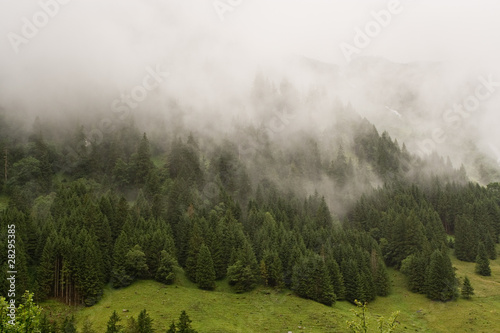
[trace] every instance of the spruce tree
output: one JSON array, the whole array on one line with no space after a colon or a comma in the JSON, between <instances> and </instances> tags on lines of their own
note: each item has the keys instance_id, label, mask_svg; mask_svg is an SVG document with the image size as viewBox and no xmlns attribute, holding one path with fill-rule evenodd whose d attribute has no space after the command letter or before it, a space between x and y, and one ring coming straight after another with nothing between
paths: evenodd
<instances>
[{"instance_id":1,"label":"spruce tree","mask_svg":"<svg viewBox=\"0 0 500 333\"><path fill-rule=\"evenodd\" d=\"M199 224L195 222L189 239L188 246L188 250L186 262L185 267L185 272L187 276L192 282L196 282L197 274L198 257L201 245L203 243L203 239L200 228Z\"/></svg>"},{"instance_id":2,"label":"spruce tree","mask_svg":"<svg viewBox=\"0 0 500 333\"><path fill-rule=\"evenodd\" d=\"M405 275L407 279L408 289L413 292L418 293L425 294L427 285L426 284L426 268L428 264L428 260L423 253L418 253L408 256L402 263L400 271Z\"/></svg>"},{"instance_id":3,"label":"spruce tree","mask_svg":"<svg viewBox=\"0 0 500 333\"><path fill-rule=\"evenodd\" d=\"M126 267L126 256L130 248L129 241L127 234L123 230L117 239L115 243L113 255L113 265L111 277L111 281L114 288L119 288L127 286L135 279L132 277Z\"/></svg>"},{"instance_id":4,"label":"spruce tree","mask_svg":"<svg viewBox=\"0 0 500 333\"><path fill-rule=\"evenodd\" d=\"M300 260L298 264L295 266L292 278L293 283L292 284L294 290L300 297L311 299L326 305L332 305L336 299L326 265L321 257L316 254L308 254Z\"/></svg>"},{"instance_id":5,"label":"spruce tree","mask_svg":"<svg viewBox=\"0 0 500 333\"><path fill-rule=\"evenodd\" d=\"M121 319L118 315L115 309L110 317L110 319L108 320L106 333L119 333L121 330L121 325L118 325L118 323Z\"/></svg>"},{"instance_id":6,"label":"spruce tree","mask_svg":"<svg viewBox=\"0 0 500 333\"><path fill-rule=\"evenodd\" d=\"M486 251L490 260L495 260L497 257L496 248L495 243L492 236L490 232L486 232L486 234L484 237L484 243Z\"/></svg>"},{"instance_id":7,"label":"spruce tree","mask_svg":"<svg viewBox=\"0 0 500 333\"><path fill-rule=\"evenodd\" d=\"M439 250L435 250L431 256L430 263L427 270L426 289L427 297L433 300L446 301L454 299L458 295L455 274L450 260L447 254L442 252Z\"/></svg>"},{"instance_id":8,"label":"spruce tree","mask_svg":"<svg viewBox=\"0 0 500 333\"><path fill-rule=\"evenodd\" d=\"M146 257L142 249L139 245L135 245L133 248L128 251L125 257L125 266L128 272L132 279L139 278L143 278L147 276L148 272L148 267L146 263Z\"/></svg>"},{"instance_id":9,"label":"spruce tree","mask_svg":"<svg viewBox=\"0 0 500 333\"><path fill-rule=\"evenodd\" d=\"M474 296L474 288L473 288L469 279L467 276L465 276L462 287L461 292L462 297L465 299L470 299L473 294Z\"/></svg>"},{"instance_id":10,"label":"spruce tree","mask_svg":"<svg viewBox=\"0 0 500 333\"><path fill-rule=\"evenodd\" d=\"M162 250L160 254L161 260L160 258L160 263L155 275L156 280L165 284L172 284L175 279L175 273L174 268L176 265L175 259L166 251Z\"/></svg>"},{"instance_id":11,"label":"spruce tree","mask_svg":"<svg viewBox=\"0 0 500 333\"><path fill-rule=\"evenodd\" d=\"M172 321L171 326L170 324L168 331L167 329L167 333L176 333L177 331L176 326L174 321Z\"/></svg>"},{"instance_id":12,"label":"spruce tree","mask_svg":"<svg viewBox=\"0 0 500 333\"><path fill-rule=\"evenodd\" d=\"M257 267L257 262L250 243L248 240L245 240L242 249L239 250L237 254L237 259L235 263L228 268L227 273L229 283L234 289L238 293L252 290L254 288L257 281L256 275Z\"/></svg>"},{"instance_id":13,"label":"spruce tree","mask_svg":"<svg viewBox=\"0 0 500 333\"><path fill-rule=\"evenodd\" d=\"M135 183L139 185L144 185L151 170L154 166L151 160L150 146L149 141L145 133L144 133L137 150L137 153L133 156L134 164Z\"/></svg>"},{"instance_id":14,"label":"spruce tree","mask_svg":"<svg viewBox=\"0 0 500 333\"><path fill-rule=\"evenodd\" d=\"M477 253L478 236L477 235L477 226L471 222L469 218L463 215L457 217L455 221L455 243L454 247L455 251L455 256L460 260L464 261L473 262L476 257Z\"/></svg>"},{"instance_id":15,"label":"spruce tree","mask_svg":"<svg viewBox=\"0 0 500 333\"><path fill-rule=\"evenodd\" d=\"M343 300L345 297L345 292L344 279L340 270L340 268L336 260L331 255L326 261L326 263L331 281L337 300Z\"/></svg>"},{"instance_id":16,"label":"spruce tree","mask_svg":"<svg viewBox=\"0 0 500 333\"><path fill-rule=\"evenodd\" d=\"M196 274L196 280L199 288L206 290L211 290L215 289L215 272L211 255L209 250L207 246L203 244L200 249L198 256Z\"/></svg>"},{"instance_id":17,"label":"spruce tree","mask_svg":"<svg viewBox=\"0 0 500 333\"><path fill-rule=\"evenodd\" d=\"M198 333L191 326L192 321L191 320L187 314L186 311L183 310L180 315L178 324L177 325L177 332L180 333Z\"/></svg>"},{"instance_id":18,"label":"spruce tree","mask_svg":"<svg viewBox=\"0 0 500 333\"><path fill-rule=\"evenodd\" d=\"M137 323L139 329L139 333L152 333L155 331L152 326L153 321L150 317L146 310L147 309L143 309L138 316Z\"/></svg>"},{"instance_id":19,"label":"spruce tree","mask_svg":"<svg viewBox=\"0 0 500 333\"><path fill-rule=\"evenodd\" d=\"M484 243L480 242L478 246L478 253L476 259L476 265L475 270L477 274L484 276L489 276L491 275L491 271L489 262L488 255L485 248Z\"/></svg>"}]
</instances>

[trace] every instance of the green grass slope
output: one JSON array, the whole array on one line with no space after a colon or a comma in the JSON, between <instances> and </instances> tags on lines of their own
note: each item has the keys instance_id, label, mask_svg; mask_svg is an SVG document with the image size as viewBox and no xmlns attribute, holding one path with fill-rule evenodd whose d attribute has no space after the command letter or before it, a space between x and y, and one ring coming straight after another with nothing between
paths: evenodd
<instances>
[{"instance_id":1,"label":"green grass slope","mask_svg":"<svg viewBox=\"0 0 500 333\"><path fill-rule=\"evenodd\" d=\"M337 302L332 308L297 297L289 291L277 292L269 289L261 288L245 294L236 294L232 292L225 281L218 282L217 290L212 292L198 290L196 286L181 276L175 285L168 286L152 281L139 281L124 289L118 290L107 288L101 301L91 308L74 308L79 327L87 317L99 332L105 332L106 323L114 309L118 311L123 326L131 315L136 317L143 308L147 309L154 321L154 325L158 332L165 332L172 320L176 320L182 310L186 310L193 322L193 327L200 332L246 332L347 332L346 321L354 318L351 310L356 308L348 302ZM391 313L397 310L401 310L399 332L500 332L500 259L491 262L492 277L482 277L474 274L474 263L463 263L452 257L453 263L457 270L457 276L462 280L465 275L469 276L476 293L472 300L459 300L446 303L429 301L425 296L411 293L405 287L404 276L394 270L389 271L392 282L392 292L390 296L378 299L368 305L371 326L374 333L376 326L376 319L380 316L389 317ZM53 313L64 310L52 300L41 305Z\"/></svg>"}]
</instances>

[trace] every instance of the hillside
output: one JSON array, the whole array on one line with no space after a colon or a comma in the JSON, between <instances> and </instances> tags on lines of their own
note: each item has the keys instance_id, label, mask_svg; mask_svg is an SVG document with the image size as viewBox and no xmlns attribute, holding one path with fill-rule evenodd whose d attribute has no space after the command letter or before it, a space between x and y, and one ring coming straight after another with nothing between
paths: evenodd
<instances>
[{"instance_id":1,"label":"hillside","mask_svg":"<svg viewBox=\"0 0 500 333\"><path fill-rule=\"evenodd\" d=\"M332 308L296 297L289 291L276 292L270 289L262 288L243 294L236 294L226 287L225 281L221 281L214 292L201 291L181 275L175 285L168 286L152 281L139 281L124 289L117 290L106 288L102 300L93 307L73 309L80 326L86 317L93 322L98 331L102 331L112 311L117 310L124 325L128 317L137 315L145 307L154 319L154 325L159 331L166 330L171 321L177 318L181 310L186 310L193 322L193 327L200 332L223 332L227 333L238 332L347 332L345 321L355 318L351 311L356 307L346 302L337 302ZM390 270L392 292L390 296L377 299L368 305L370 324L375 327L375 319L379 316L389 317L393 311L400 311L398 332L492 332L498 329L498 316L500 312L500 259L491 262L493 277L480 277L474 274L474 265L453 259L453 264L457 269L457 277L469 276L476 293L472 300L458 300L445 303L430 301L424 296L411 293L406 290L404 275L396 271ZM52 300L41 305L48 310L54 307L61 311Z\"/></svg>"}]
</instances>

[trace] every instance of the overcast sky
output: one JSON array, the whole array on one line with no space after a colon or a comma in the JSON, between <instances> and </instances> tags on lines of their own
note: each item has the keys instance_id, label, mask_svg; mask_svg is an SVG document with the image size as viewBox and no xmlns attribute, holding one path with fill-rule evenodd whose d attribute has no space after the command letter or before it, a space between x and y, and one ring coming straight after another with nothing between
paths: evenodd
<instances>
[{"instance_id":1,"label":"overcast sky","mask_svg":"<svg viewBox=\"0 0 500 333\"><path fill-rule=\"evenodd\" d=\"M161 63L171 64L170 71L181 71L188 84L201 80L200 73L209 67L210 60L219 59L222 67L213 70L218 73L225 69L232 73L246 67L253 70L255 65L290 54L302 55L341 65L348 64L340 49L342 42L353 45L357 27L363 31L373 19L372 12L388 11L392 1L362 0L138 0L1 0L0 7L0 98L4 105L17 98L32 108L72 95L98 99L96 92L115 91L126 88L144 76L145 67ZM500 1L489 0L401 0L397 14L391 15L390 23L371 39L369 45L359 50L361 56L380 56L396 62L439 61L453 64L460 68L480 67L480 72L486 74L500 69ZM25 36L27 22L33 23L35 17L42 21L35 36ZM233 9L222 14L214 8L217 3L230 3ZM53 11L53 16L43 23L42 3ZM186 89L180 81L171 84L170 89ZM214 83L208 81L206 87Z\"/></svg>"},{"instance_id":2,"label":"overcast sky","mask_svg":"<svg viewBox=\"0 0 500 333\"><path fill-rule=\"evenodd\" d=\"M213 6L216 0L110 0L65 0L59 11L27 45L21 45L19 54L14 57L18 60L40 53L48 54L59 52L62 47L92 48L94 52L102 56L102 51L111 51L111 57L127 48L137 51L140 47L145 54L174 33L184 36L188 33L208 31L219 36L221 41L233 41L254 46L257 52L286 52L303 54L330 62L339 62L343 60L339 47L340 42L352 42L355 27L363 28L372 18L370 12L387 9L389 1L368 0L233 0L235 10L226 12L222 22ZM456 0L452 1L420 0L401 0L401 10L363 52L364 55L379 55L395 61L403 62L425 60L463 61L468 62L498 59L499 52L498 39L500 32L500 2L492 0ZM22 17L30 19L40 8L39 1L3 0L0 5L0 21L2 68L8 60L13 61L14 54L7 35L8 31L21 35ZM82 51L76 48L74 53Z\"/></svg>"}]
</instances>

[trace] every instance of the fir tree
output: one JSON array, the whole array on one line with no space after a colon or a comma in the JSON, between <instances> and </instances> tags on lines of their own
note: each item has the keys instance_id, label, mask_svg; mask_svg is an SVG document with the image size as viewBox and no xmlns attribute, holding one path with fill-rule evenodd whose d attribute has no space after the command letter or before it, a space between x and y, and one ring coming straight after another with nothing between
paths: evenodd
<instances>
[{"instance_id":1,"label":"fir tree","mask_svg":"<svg viewBox=\"0 0 500 333\"><path fill-rule=\"evenodd\" d=\"M309 254L301 259L294 269L292 280L293 280L293 288L298 295L304 298L308 298L329 306L333 304L336 299L326 265L321 257L316 254Z\"/></svg>"},{"instance_id":2,"label":"fir tree","mask_svg":"<svg viewBox=\"0 0 500 333\"><path fill-rule=\"evenodd\" d=\"M427 297L433 300L446 301L456 298L457 294L457 285L454 271L449 258L447 254L442 252L439 250L435 250L431 256L430 263L427 272L426 289Z\"/></svg>"},{"instance_id":3,"label":"fir tree","mask_svg":"<svg viewBox=\"0 0 500 333\"><path fill-rule=\"evenodd\" d=\"M118 315L116 311L113 311L112 315L111 315L109 320L108 320L106 333L119 333L121 330L121 325L118 325L118 323L121 319Z\"/></svg>"},{"instance_id":4,"label":"fir tree","mask_svg":"<svg viewBox=\"0 0 500 333\"><path fill-rule=\"evenodd\" d=\"M134 157L134 165L135 183L139 185L143 185L146 181L149 174L151 170L154 166L151 160L150 146L149 141L145 133L144 133L141 141L137 150L137 154Z\"/></svg>"},{"instance_id":5,"label":"fir tree","mask_svg":"<svg viewBox=\"0 0 500 333\"><path fill-rule=\"evenodd\" d=\"M469 279L467 276L465 276L462 287L461 292L462 297L465 299L470 299L473 294L474 296L474 288L473 288Z\"/></svg>"},{"instance_id":6,"label":"fir tree","mask_svg":"<svg viewBox=\"0 0 500 333\"><path fill-rule=\"evenodd\" d=\"M177 326L177 332L180 333L197 333L191 326L192 321L191 320L187 314L184 310L181 313Z\"/></svg>"},{"instance_id":7,"label":"fir tree","mask_svg":"<svg viewBox=\"0 0 500 333\"><path fill-rule=\"evenodd\" d=\"M241 293L252 290L255 286L256 281L254 272L250 266L244 266L240 260L237 260L234 264L229 267L227 273L229 285L231 285L237 293Z\"/></svg>"},{"instance_id":8,"label":"fir tree","mask_svg":"<svg viewBox=\"0 0 500 333\"><path fill-rule=\"evenodd\" d=\"M476 259L476 265L475 270L477 274L484 276L489 276L491 275L491 271L488 256L485 248L484 243L480 242L478 246L478 253Z\"/></svg>"},{"instance_id":9,"label":"fir tree","mask_svg":"<svg viewBox=\"0 0 500 333\"><path fill-rule=\"evenodd\" d=\"M455 243L454 247L455 251L455 255L459 260L471 262L475 260L477 253L478 236L477 235L477 228L475 224L473 224L469 218L465 216L458 216L455 221Z\"/></svg>"},{"instance_id":10,"label":"fir tree","mask_svg":"<svg viewBox=\"0 0 500 333\"><path fill-rule=\"evenodd\" d=\"M197 262L196 277L197 284L200 289L211 290L215 289L215 272L211 255L209 250L207 246L203 244L200 249Z\"/></svg>"},{"instance_id":11,"label":"fir tree","mask_svg":"<svg viewBox=\"0 0 500 333\"><path fill-rule=\"evenodd\" d=\"M176 265L175 259L166 251L162 250L159 257L161 257L159 266L156 272L155 278L156 280L165 284L172 284L175 280L175 273L174 268Z\"/></svg>"},{"instance_id":12,"label":"fir tree","mask_svg":"<svg viewBox=\"0 0 500 333\"><path fill-rule=\"evenodd\" d=\"M495 260L497 257L496 248L495 243L492 236L490 232L486 232L486 234L484 237L484 243L486 251L490 260Z\"/></svg>"},{"instance_id":13,"label":"fir tree","mask_svg":"<svg viewBox=\"0 0 500 333\"><path fill-rule=\"evenodd\" d=\"M331 281L337 300L343 300L345 297L345 292L344 279L340 270L340 268L337 262L334 257L329 257L326 261L326 263Z\"/></svg>"},{"instance_id":14,"label":"fir tree","mask_svg":"<svg viewBox=\"0 0 500 333\"><path fill-rule=\"evenodd\" d=\"M147 309L143 309L138 316L137 323L139 329L139 333L152 333L155 331L152 327L152 323L153 321L150 317L146 310Z\"/></svg>"},{"instance_id":15,"label":"fir tree","mask_svg":"<svg viewBox=\"0 0 500 333\"><path fill-rule=\"evenodd\" d=\"M148 267L146 263L146 257L142 249L139 245L135 245L133 248L128 251L125 257L125 266L129 274L133 279L146 277L148 273Z\"/></svg>"},{"instance_id":16,"label":"fir tree","mask_svg":"<svg viewBox=\"0 0 500 333\"><path fill-rule=\"evenodd\" d=\"M174 321L172 321L171 326L170 324L168 331L167 329L167 333L176 333L177 331L176 326Z\"/></svg>"}]
</instances>

